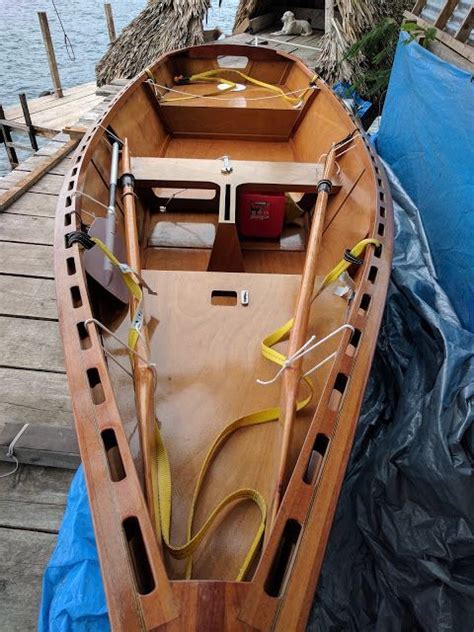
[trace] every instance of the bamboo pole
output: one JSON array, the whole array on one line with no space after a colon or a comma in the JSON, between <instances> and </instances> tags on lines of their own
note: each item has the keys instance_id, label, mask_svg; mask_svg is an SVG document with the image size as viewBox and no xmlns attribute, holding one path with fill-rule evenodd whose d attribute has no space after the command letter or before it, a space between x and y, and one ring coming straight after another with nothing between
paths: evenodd
<instances>
[{"instance_id":1,"label":"bamboo pole","mask_svg":"<svg viewBox=\"0 0 474 632\"><path fill-rule=\"evenodd\" d=\"M43 39L47 54L49 67L56 95L59 99L63 97L63 93L53 44L50 31L49 24L46 12L38 12L38 16L40 24Z\"/></svg>"},{"instance_id":2,"label":"bamboo pole","mask_svg":"<svg viewBox=\"0 0 474 632\"><path fill-rule=\"evenodd\" d=\"M327 205L329 198L329 190L327 186L320 186L318 190L317 202L313 217L302 278L293 325L289 340L287 356L292 356L301 348L306 341L311 302L314 291L316 275L316 265L320 249ZM283 378L279 422L282 427L282 438L276 488L271 511L270 526L273 525L284 491L288 456L295 416L298 390L300 382L303 357L283 371ZM330 181L333 174L336 150L334 145L327 155L323 176L323 180Z\"/></svg>"},{"instance_id":3,"label":"bamboo pole","mask_svg":"<svg viewBox=\"0 0 474 632\"><path fill-rule=\"evenodd\" d=\"M117 39L112 8L112 4L108 2L104 4L105 15L106 19L108 32L110 43L112 43Z\"/></svg>"}]
</instances>

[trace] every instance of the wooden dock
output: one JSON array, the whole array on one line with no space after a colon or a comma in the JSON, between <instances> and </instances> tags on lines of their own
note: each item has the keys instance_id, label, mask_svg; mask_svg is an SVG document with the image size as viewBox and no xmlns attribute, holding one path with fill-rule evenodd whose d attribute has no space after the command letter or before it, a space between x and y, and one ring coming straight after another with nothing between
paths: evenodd
<instances>
[{"instance_id":1,"label":"wooden dock","mask_svg":"<svg viewBox=\"0 0 474 632\"><path fill-rule=\"evenodd\" d=\"M0 201L15 192L15 199L0 216L0 341L2 348L0 367L0 451L6 452L5 430L30 424L18 445L18 453L29 441L48 443L51 437L62 437L73 432L74 421L70 405L57 317L53 270L53 235L55 210L64 175L71 164L70 137L60 131L70 125L87 127L124 82L119 81L98 91L93 83L66 90L63 99L47 96L29 102L33 124L59 132L47 144L0 181ZM35 630L44 569L55 545L73 472L68 461L68 468L21 465L16 473L0 480L0 621L4 630ZM309 66L316 66L318 51L300 48L299 43L316 48L320 33L310 38L283 37L279 43L267 42L271 46L301 56ZM254 36L246 33L230 37L225 42L254 44ZM9 120L23 122L21 109L13 106L5 111ZM12 470L12 463L0 462L0 476ZM65 149L65 155L51 166L50 158ZM46 461L55 462L54 445L46 456ZM260 39L271 38L271 28L258 34ZM21 458L22 463L31 463L37 456Z\"/></svg>"},{"instance_id":2,"label":"wooden dock","mask_svg":"<svg viewBox=\"0 0 474 632\"><path fill-rule=\"evenodd\" d=\"M2 349L0 366L0 461L5 459L6 447L11 439L24 424L30 424L18 444L18 454L22 463L40 462L57 463L59 467L21 465L16 473L0 480L0 621L2 630L35 630L44 569L55 545L73 472L70 459L67 463L54 452L56 438L63 446L73 442L74 426L59 334L53 272L53 237L55 210L64 175L70 167L73 142L67 134L58 133L45 146L0 180L0 201L15 192L17 199L0 214L0 342ZM120 84L97 95L95 85L87 84L65 92L65 98L44 97L30 102L33 123L59 130L68 125L86 126L96 118L108 99L120 89ZM44 443L46 458L27 447ZM0 476L12 470L13 463L0 462ZM10 108L7 115L21 121L21 111ZM56 164L51 164L51 156L66 153ZM31 178L36 172L42 176L32 183Z\"/></svg>"}]
</instances>

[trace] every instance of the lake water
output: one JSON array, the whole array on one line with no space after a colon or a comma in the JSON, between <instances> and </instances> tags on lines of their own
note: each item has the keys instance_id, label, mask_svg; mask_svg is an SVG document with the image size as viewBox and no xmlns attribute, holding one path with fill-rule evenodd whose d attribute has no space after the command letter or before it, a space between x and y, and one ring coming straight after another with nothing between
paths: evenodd
<instances>
[{"instance_id":1,"label":"lake water","mask_svg":"<svg viewBox=\"0 0 474 632\"><path fill-rule=\"evenodd\" d=\"M107 49L108 37L102 0L54 0L63 24L74 48L75 62L69 59L64 43L64 38L51 0L0 0L0 103L5 106L18 102L17 94L24 91L29 98L35 98L43 91L52 87L47 60L37 16L37 11L47 11L61 79L63 87L70 87L95 80L95 65ZM223 0L223 5L220 9L216 0L210 10L206 29L218 26L227 34L231 32L238 0ZM146 0L111 0L117 33L129 23L146 5ZM9 170L4 147L0 144L0 176ZM26 136L17 136L19 142L25 143Z\"/></svg>"}]
</instances>

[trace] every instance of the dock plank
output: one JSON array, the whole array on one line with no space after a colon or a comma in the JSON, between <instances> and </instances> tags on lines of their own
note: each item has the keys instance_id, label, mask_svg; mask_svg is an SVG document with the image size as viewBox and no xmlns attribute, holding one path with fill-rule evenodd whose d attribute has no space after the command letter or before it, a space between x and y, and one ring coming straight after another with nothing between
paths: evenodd
<instances>
[{"instance_id":1,"label":"dock plank","mask_svg":"<svg viewBox=\"0 0 474 632\"><path fill-rule=\"evenodd\" d=\"M21 278L9 275L0 275L0 314L45 319L57 319L57 313L55 289L53 280L40 278Z\"/></svg>"},{"instance_id":2,"label":"dock plank","mask_svg":"<svg viewBox=\"0 0 474 632\"><path fill-rule=\"evenodd\" d=\"M31 172L35 168L47 163L48 156L36 155L31 156L21 163L15 170L16 173L18 171L23 172ZM56 166L52 167L48 173L55 175L64 176L69 170L72 164L72 160L69 156L60 161Z\"/></svg>"},{"instance_id":3,"label":"dock plank","mask_svg":"<svg viewBox=\"0 0 474 632\"><path fill-rule=\"evenodd\" d=\"M12 243L7 241L0 244L0 274L4 274L40 277L54 279L53 266L53 249L51 245L40 245L30 244L26 247L21 243Z\"/></svg>"},{"instance_id":4,"label":"dock plank","mask_svg":"<svg viewBox=\"0 0 474 632\"><path fill-rule=\"evenodd\" d=\"M0 240L10 242L20 242L28 244L36 244L53 245L54 222L54 218L49 217L29 216L27 222L21 215L7 213L0 215Z\"/></svg>"},{"instance_id":5,"label":"dock plank","mask_svg":"<svg viewBox=\"0 0 474 632\"><path fill-rule=\"evenodd\" d=\"M0 423L15 422L22 423L49 424L59 426L68 425L72 427L74 420L72 412L67 381L65 374L23 370L10 368L0 368Z\"/></svg>"},{"instance_id":6,"label":"dock plank","mask_svg":"<svg viewBox=\"0 0 474 632\"><path fill-rule=\"evenodd\" d=\"M50 172L42 177L42 178L28 190L32 192L47 193L53 195L58 195L62 187L63 182L64 178L62 175L54 175Z\"/></svg>"},{"instance_id":7,"label":"dock plank","mask_svg":"<svg viewBox=\"0 0 474 632\"><path fill-rule=\"evenodd\" d=\"M43 321L4 316L0 316L0 346L3 350L0 362L0 366L23 369L44 370L55 372L64 372L64 363L58 323L53 321Z\"/></svg>"},{"instance_id":8,"label":"dock plank","mask_svg":"<svg viewBox=\"0 0 474 632\"><path fill-rule=\"evenodd\" d=\"M21 466L14 475L0 479L0 530L5 527L21 529L50 531L54 533L58 531L66 505L67 495L74 470L67 470L34 466ZM0 463L0 474L6 473L12 469L10 463Z\"/></svg>"},{"instance_id":9,"label":"dock plank","mask_svg":"<svg viewBox=\"0 0 474 632\"><path fill-rule=\"evenodd\" d=\"M53 534L11 529L0 529L0 588L2 596L0 600L0 620L4 631L29 631L37 629L38 610L41 596L42 578L44 569L56 543L57 536Z\"/></svg>"},{"instance_id":10,"label":"dock plank","mask_svg":"<svg viewBox=\"0 0 474 632\"><path fill-rule=\"evenodd\" d=\"M41 193L37 193L29 191L23 194L18 200L14 202L5 210L5 214L9 214L30 215L48 217L54 218L56 210L57 198L51 195Z\"/></svg>"}]
</instances>

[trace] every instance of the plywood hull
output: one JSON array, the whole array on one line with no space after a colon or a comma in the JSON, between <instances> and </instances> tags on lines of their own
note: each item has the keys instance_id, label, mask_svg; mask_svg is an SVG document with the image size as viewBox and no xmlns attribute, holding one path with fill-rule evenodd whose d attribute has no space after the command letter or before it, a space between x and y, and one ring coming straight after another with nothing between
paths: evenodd
<instances>
[{"instance_id":1,"label":"plywood hull","mask_svg":"<svg viewBox=\"0 0 474 632\"><path fill-rule=\"evenodd\" d=\"M390 271L392 235L391 203L382 169L356 122L327 87L291 56L255 47L208 46L179 51L156 62L149 75L142 74L118 95L100 121L91 128L78 149L60 199L55 232L55 266L60 319L66 363L112 628L118 630L299 630L305 628L351 446L380 323ZM311 288L316 287L349 248L365 238L377 239L378 247L368 247L359 266L350 268L350 302L330 285L306 309L303 341L313 332L320 339L343 325L341 332L303 360L303 372L331 354L331 359L313 377L313 401L292 420L290 431L285 419L238 431L225 443L210 467L196 508L195 531L223 497L244 486L258 489L270 510L263 545L243 581L233 581L259 524L258 511L249 503L233 507L194 555L193 579L185 581L183 563L172 558L156 530L159 521L153 499L154 427L146 422L156 414L169 455L173 482L172 542L183 542L196 478L209 445L231 420L280 402L281 380L268 387L257 386L256 378L269 379L276 369L260 355L260 340L300 310L316 217L321 225ZM146 333L136 349L156 363L156 389L152 371L138 358L129 363L128 354L113 337L87 322L93 317L125 339L131 322L128 310L88 276L79 244L70 245L70 234L92 213L105 216L113 137L128 140L136 196L117 196L117 239L126 242L131 267L137 268L156 295L145 293ZM258 187L304 194L309 211L299 223L285 228L280 240L245 240L237 233L235 194ZM219 68L218 55L247 57L246 75L302 97L297 105L250 88L220 99L194 96L192 100L169 102L174 77ZM321 192L316 201L316 186L328 164L319 158L348 135L353 135L331 171L333 189L324 206ZM222 175L219 157L229 155L235 170L231 176ZM190 84L183 91L196 95L208 94L209 86ZM286 435L289 445L281 480L282 444ZM235 189L227 203L221 194L230 182ZM116 360L134 371L134 381L115 364ZM248 306L240 302L243 289L250 298ZM298 385L297 400L302 398L305 385ZM276 503L276 486L283 492Z\"/></svg>"}]
</instances>

